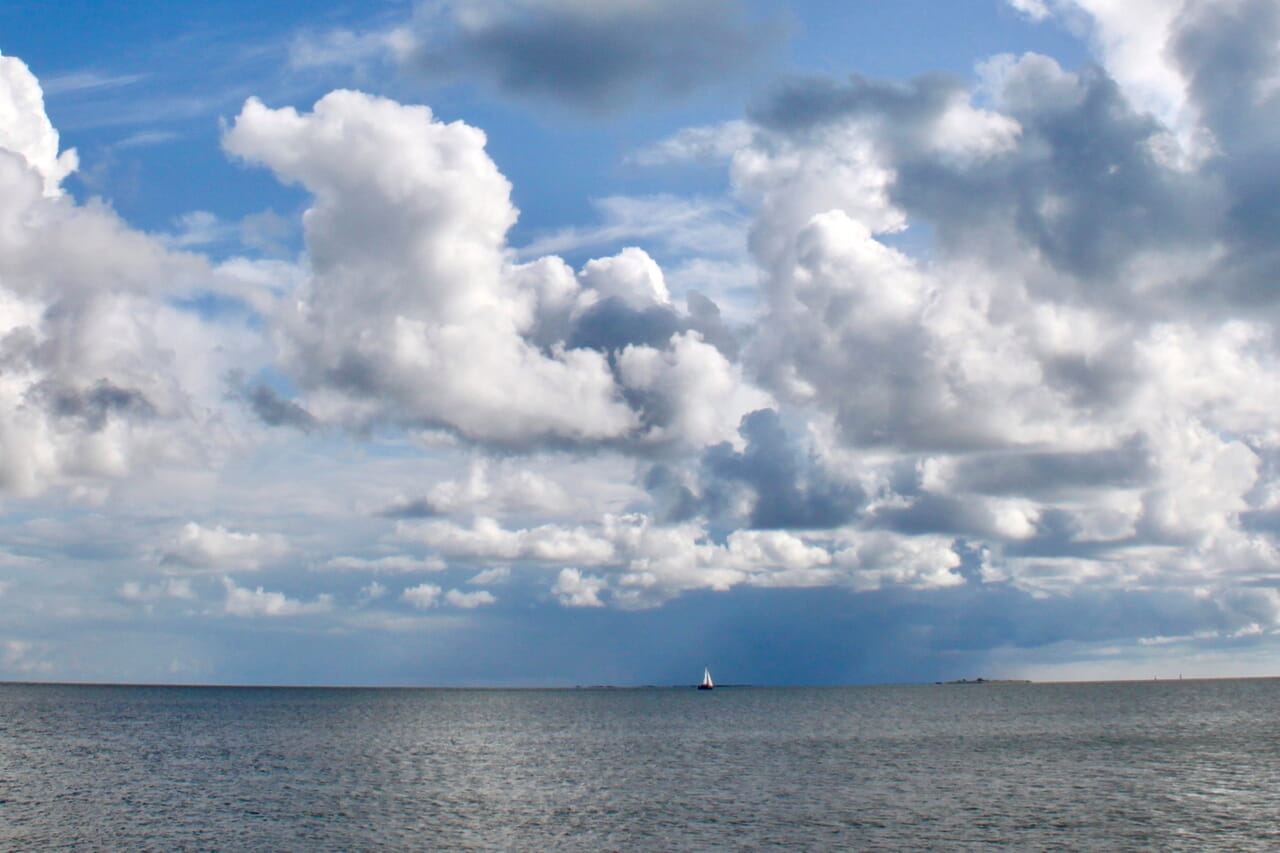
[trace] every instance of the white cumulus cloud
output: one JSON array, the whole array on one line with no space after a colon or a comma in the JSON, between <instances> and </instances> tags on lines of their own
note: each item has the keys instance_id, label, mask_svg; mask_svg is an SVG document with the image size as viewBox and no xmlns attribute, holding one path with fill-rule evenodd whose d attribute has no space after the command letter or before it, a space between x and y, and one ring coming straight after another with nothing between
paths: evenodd
<instances>
[{"instance_id":1,"label":"white cumulus cloud","mask_svg":"<svg viewBox=\"0 0 1280 853\"><path fill-rule=\"evenodd\" d=\"M188 522L178 533L172 545L163 554L162 561L166 565L199 571L254 570L264 563L282 557L290 551L287 541L280 535L233 531L222 526L206 527L194 522Z\"/></svg>"},{"instance_id":2,"label":"white cumulus cloud","mask_svg":"<svg viewBox=\"0 0 1280 853\"><path fill-rule=\"evenodd\" d=\"M229 577L224 577L222 581L225 592L223 611L229 615L243 617L280 617L324 613L330 611L333 605L332 597L327 594L322 594L309 603L287 597L284 593L264 590L261 586L254 589L239 586Z\"/></svg>"},{"instance_id":3,"label":"white cumulus cloud","mask_svg":"<svg viewBox=\"0 0 1280 853\"><path fill-rule=\"evenodd\" d=\"M401 599L419 609L428 609L438 604L442 591L442 587L432 584L425 583L404 589L401 595Z\"/></svg>"},{"instance_id":4,"label":"white cumulus cloud","mask_svg":"<svg viewBox=\"0 0 1280 853\"><path fill-rule=\"evenodd\" d=\"M497 599L493 594L485 590L478 590L466 592L451 588L444 596L445 602L450 605L462 609L473 609L494 604Z\"/></svg>"}]
</instances>

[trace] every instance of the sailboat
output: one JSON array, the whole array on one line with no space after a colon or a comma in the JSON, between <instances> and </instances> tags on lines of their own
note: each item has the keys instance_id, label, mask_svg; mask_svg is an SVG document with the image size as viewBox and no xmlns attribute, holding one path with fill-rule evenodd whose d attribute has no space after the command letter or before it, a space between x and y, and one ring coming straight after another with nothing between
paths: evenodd
<instances>
[{"instance_id":1,"label":"sailboat","mask_svg":"<svg viewBox=\"0 0 1280 853\"><path fill-rule=\"evenodd\" d=\"M704 668L704 675L701 683L696 688L700 690L710 690L715 688L708 668Z\"/></svg>"}]
</instances>

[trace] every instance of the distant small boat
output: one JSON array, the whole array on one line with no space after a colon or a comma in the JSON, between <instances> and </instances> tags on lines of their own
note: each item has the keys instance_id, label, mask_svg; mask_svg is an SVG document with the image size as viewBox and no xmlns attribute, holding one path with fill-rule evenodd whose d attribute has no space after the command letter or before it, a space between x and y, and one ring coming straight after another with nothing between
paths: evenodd
<instances>
[{"instance_id":1,"label":"distant small boat","mask_svg":"<svg viewBox=\"0 0 1280 853\"><path fill-rule=\"evenodd\" d=\"M704 668L704 674L702 682L696 688L700 690L710 690L715 688L708 668Z\"/></svg>"}]
</instances>

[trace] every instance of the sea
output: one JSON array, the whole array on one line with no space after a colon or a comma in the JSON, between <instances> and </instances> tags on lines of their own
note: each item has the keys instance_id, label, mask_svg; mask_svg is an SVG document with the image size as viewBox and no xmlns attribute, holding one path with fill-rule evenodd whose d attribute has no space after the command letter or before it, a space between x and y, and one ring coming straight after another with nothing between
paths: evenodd
<instances>
[{"instance_id":1,"label":"sea","mask_svg":"<svg viewBox=\"0 0 1280 853\"><path fill-rule=\"evenodd\" d=\"M838 851L1280 851L1280 679L1062 683L998 683L818 688L374 689L0 685L0 851Z\"/></svg>"}]
</instances>

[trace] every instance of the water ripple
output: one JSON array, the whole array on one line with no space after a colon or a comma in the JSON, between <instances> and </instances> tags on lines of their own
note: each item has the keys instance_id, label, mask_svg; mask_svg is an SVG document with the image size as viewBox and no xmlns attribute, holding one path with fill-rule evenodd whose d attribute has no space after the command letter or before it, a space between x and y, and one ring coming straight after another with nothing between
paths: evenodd
<instances>
[{"instance_id":1,"label":"water ripple","mask_svg":"<svg viewBox=\"0 0 1280 853\"><path fill-rule=\"evenodd\" d=\"M0 850L832 850L1280 850L1275 793L1280 782L1280 742L1272 736L1280 711L1280 680L1242 680L1078 685L963 685L826 689L626 690L326 690L0 685Z\"/></svg>"}]
</instances>

